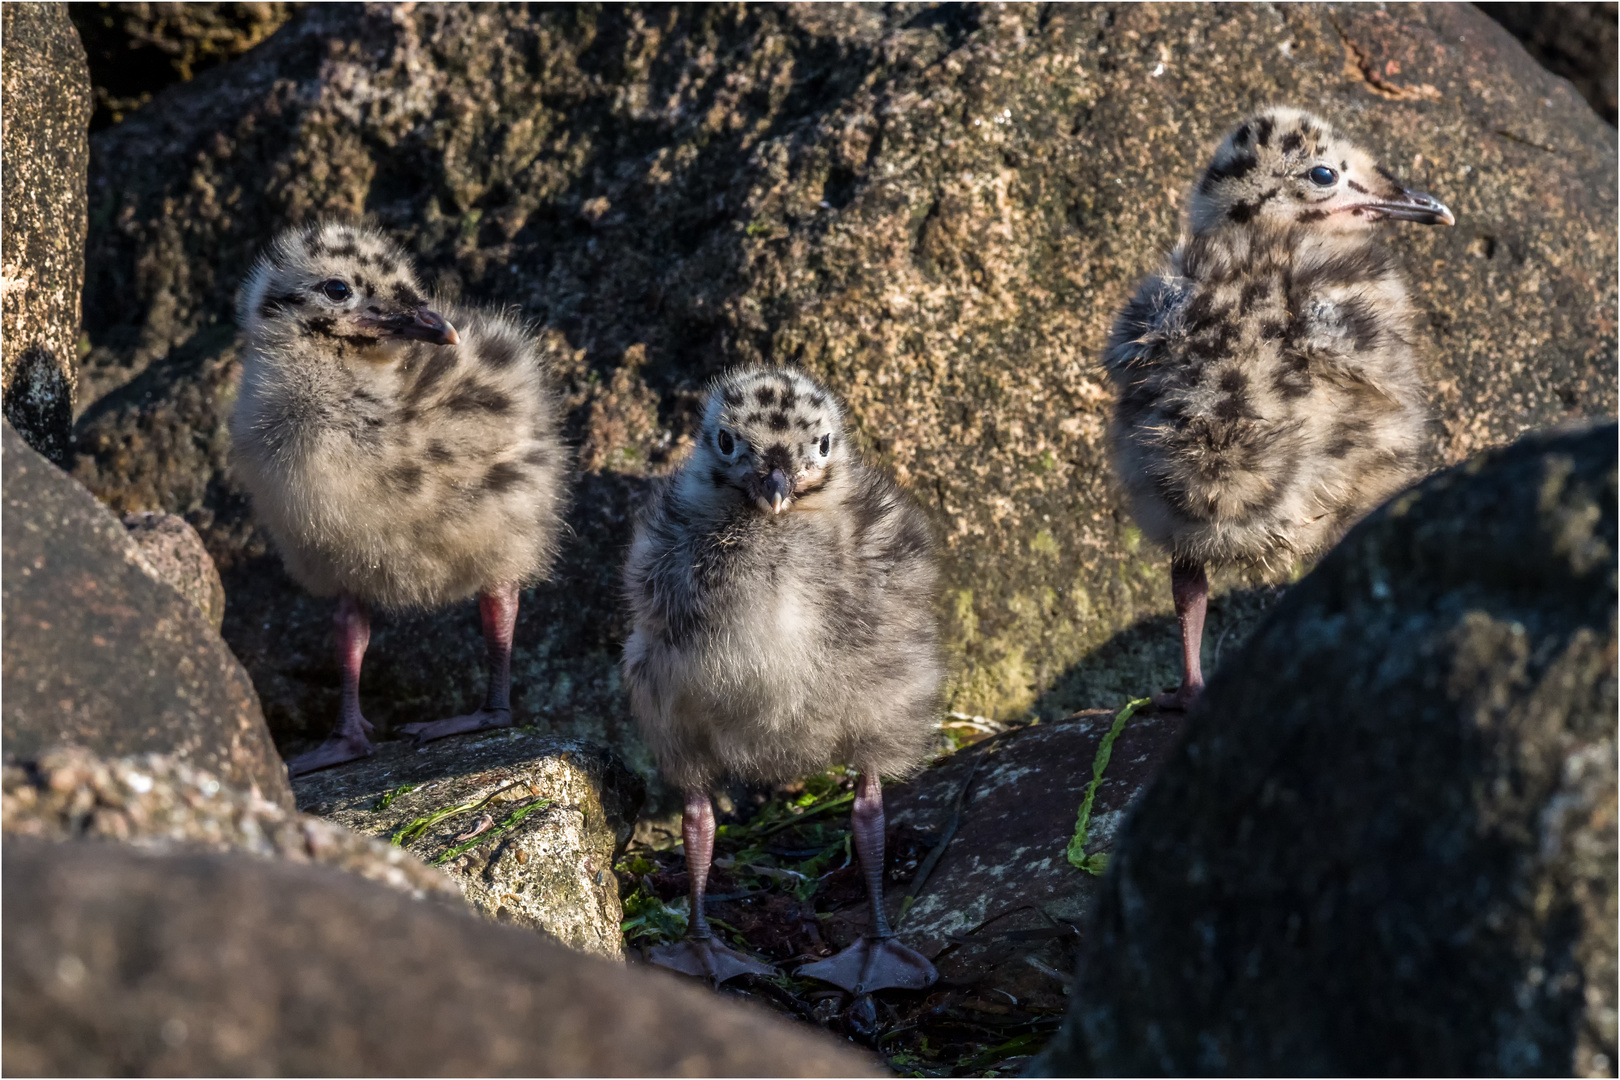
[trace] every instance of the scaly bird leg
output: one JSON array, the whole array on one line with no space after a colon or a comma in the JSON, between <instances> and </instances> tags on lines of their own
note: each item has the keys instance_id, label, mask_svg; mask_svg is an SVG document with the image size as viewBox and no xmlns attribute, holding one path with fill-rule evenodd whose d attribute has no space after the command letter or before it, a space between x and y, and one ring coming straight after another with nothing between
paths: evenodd
<instances>
[{"instance_id":1,"label":"scaly bird leg","mask_svg":"<svg viewBox=\"0 0 1620 1080\"><path fill-rule=\"evenodd\" d=\"M362 715L359 703L358 684L364 655L369 643L370 629L368 612L362 602L352 595L341 594L335 618L339 658L342 671L340 724L334 733L317 749L295 757L288 762L289 776L296 776L371 755L373 749L367 737L373 726Z\"/></svg>"},{"instance_id":2,"label":"scaly bird leg","mask_svg":"<svg viewBox=\"0 0 1620 1080\"><path fill-rule=\"evenodd\" d=\"M715 986L742 974L773 975L772 969L720 943L713 938L704 908L707 879L712 858L715 834L715 821L709 794L703 789L689 789L686 793L682 830L690 887L690 913L686 940L676 945L654 947L649 954L650 963L693 976L708 977Z\"/></svg>"},{"instance_id":3,"label":"scaly bird leg","mask_svg":"<svg viewBox=\"0 0 1620 1080\"><path fill-rule=\"evenodd\" d=\"M883 877L885 862L885 820L879 775L863 769L858 779L852 813L852 836L866 881L871 913L871 930L853 945L834 956L799 968L796 973L834 984L857 995L884 988L923 989L938 980L934 966L919 953L897 942L883 908Z\"/></svg>"},{"instance_id":4,"label":"scaly bird leg","mask_svg":"<svg viewBox=\"0 0 1620 1080\"><path fill-rule=\"evenodd\" d=\"M1201 648L1208 596L1208 580L1203 563L1173 559L1171 569L1172 591L1180 629L1185 677L1180 687L1156 696L1153 703L1161 709L1182 710L1189 709L1203 691L1204 683L1201 667Z\"/></svg>"},{"instance_id":5,"label":"scaly bird leg","mask_svg":"<svg viewBox=\"0 0 1620 1080\"><path fill-rule=\"evenodd\" d=\"M403 733L414 736L419 744L453 735L510 726L512 722L510 706L510 677L513 636L519 601L519 590L515 582L490 587L479 594L480 612L487 652L488 682L484 706L476 712L438 721L407 724L398 729Z\"/></svg>"}]
</instances>

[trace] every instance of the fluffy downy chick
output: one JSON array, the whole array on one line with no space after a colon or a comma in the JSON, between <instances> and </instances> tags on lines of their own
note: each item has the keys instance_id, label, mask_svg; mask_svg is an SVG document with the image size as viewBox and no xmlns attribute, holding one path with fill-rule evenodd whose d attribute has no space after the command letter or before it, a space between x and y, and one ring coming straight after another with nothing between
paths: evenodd
<instances>
[{"instance_id":1,"label":"fluffy downy chick","mask_svg":"<svg viewBox=\"0 0 1620 1080\"><path fill-rule=\"evenodd\" d=\"M1282 564L1332 545L1360 516L1415 477L1427 424L1425 393L1413 356L1414 314L1401 273L1375 227L1383 219L1451 225L1453 215L1433 197L1409 190L1329 124L1297 109L1272 108L1244 122L1222 142L1191 198L1188 231L1161 272L1144 283L1116 321L1104 359L1120 391L1111 431L1117 469L1143 533L1171 552L1173 593L1181 627L1185 674L1181 687L1156 699L1164 707L1185 708L1203 686L1199 654L1207 592L1206 564Z\"/></svg>"},{"instance_id":2,"label":"fluffy downy chick","mask_svg":"<svg viewBox=\"0 0 1620 1080\"><path fill-rule=\"evenodd\" d=\"M831 392L800 372L753 367L723 376L711 389L693 455L660 491L638 530L626 567L626 594L635 620L623 661L634 714L665 775L687 793L683 833L693 889L688 942L656 951L655 963L719 980L765 968L713 940L702 910L715 830L708 785L725 776L768 783L793 779L836 762L859 767L852 826L872 905L871 933L840 955L799 970L860 993L885 986L927 986L935 976L927 960L893 940L882 906L884 824L879 776L907 774L924 762L934 741L943 668L934 613L937 573L930 532L922 511L883 474L863 463L845 431L841 409Z\"/></svg>"},{"instance_id":3,"label":"fluffy downy chick","mask_svg":"<svg viewBox=\"0 0 1620 1080\"><path fill-rule=\"evenodd\" d=\"M285 231L275 239L239 291L238 317L244 343L242 384L232 422L234 471L251 493L256 517L271 534L291 576L317 596L339 596L337 623L343 679L339 728L323 746L288 763L294 775L371 753L356 688L369 633L368 604L398 609L436 608L478 593L490 665L486 705L472 715L402 728L422 740L509 723L510 650L520 587L543 579L554 559L566 493L566 454L560 439L561 402L540 345L517 324L499 311L429 305L408 258L394 242L371 230L330 223Z\"/></svg>"}]
</instances>

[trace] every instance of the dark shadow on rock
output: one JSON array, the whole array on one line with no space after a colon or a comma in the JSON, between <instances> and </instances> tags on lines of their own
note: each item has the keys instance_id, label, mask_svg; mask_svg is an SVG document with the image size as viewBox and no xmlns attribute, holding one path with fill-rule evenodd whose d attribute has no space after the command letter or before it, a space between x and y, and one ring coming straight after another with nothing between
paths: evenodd
<instances>
[{"instance_id":1,"label":"dark shadow on rock","mask_svg":"<svg viewBox=\"0 0 1620 1080\"><path fill-rule=\"evenodd\" d=\"M1238 656L1213 677L1176 750L1123 827L1085 939L1068 1022L1039 1075L1608 1075L1616 1060L1616 427L1535 435L1430 478L1396 497L1362 523L1269 613Z\"/></svg>"},{"instance_id":2,"label":"dark shadow on rock","mask_svg":"<svg viewBox=\"0 0 1620 1080\"><path fill-rule=\"evenodd\" d=\"M1178 686L1183 672L1178 622L1173 614L1150 615L1121 630L1061 674L1036 702L1035 714L1043 719L1055 719L1083 709L1118 709L1128 701ZM1206 680L1218 670L1222 662L1235 658L1263 616L1285 594L1286 586L1235 584L1236 574L1221 573L1210 598L1204 638L1203 664ZM1169 594L1168 569L1163 575L1163 590Z\"/></svg>"}]
</instances>

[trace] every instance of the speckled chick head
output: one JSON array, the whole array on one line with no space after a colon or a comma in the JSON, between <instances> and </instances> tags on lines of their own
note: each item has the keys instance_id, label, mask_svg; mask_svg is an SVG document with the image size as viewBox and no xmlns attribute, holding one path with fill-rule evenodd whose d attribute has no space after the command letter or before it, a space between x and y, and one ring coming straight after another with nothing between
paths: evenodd
<instances>
[{"instance_id":1,"label":"speckled chick head","mask_svg":"<svg viewBox=\"0 0 1620 1080\"><path fill-rule=\"evenodd\" d=\"M251 271L238 296L238 322L249 341L270 345L294 342L328 351L345 358L388 360L398 345L412 341L454 345L460 340L454 325L432 309L423 295L408 257L394 241L379 233L351 225L329 222L286 230L277 237Z\"/></svg>"},{"instance_id":2,"label":"speckled chick head","mask_svg":"<svg viewBox=\"0 0 1620 1080\"><path fill-rule=\"evenodd\" d=\"M1325 121L1295 108L1273 107L1243 122L1221 143L1192 196L1190 211L1190 230L1196 235L1224 227L1308 228L1328 233L1361 231L1386 218L1430 224L1454 224L1450 211L1430 195L1406 189L1394 176Z\"/></svg>"},{"instance_id":3,"label":"speckled chick head","mask_svg":"<svg viewBox=\"0 0 1620 1080\"><path fill-rule=\"evenodd\" d=\"M717 379L711 388L694 457L685 472L685 502L723 505L739 495L767 515L778 515L813 502L817 504L836 499L849 454L840 406L830 391L802 373L782 368L751 367L730 372Z\"/></svg>"}]
</instances>

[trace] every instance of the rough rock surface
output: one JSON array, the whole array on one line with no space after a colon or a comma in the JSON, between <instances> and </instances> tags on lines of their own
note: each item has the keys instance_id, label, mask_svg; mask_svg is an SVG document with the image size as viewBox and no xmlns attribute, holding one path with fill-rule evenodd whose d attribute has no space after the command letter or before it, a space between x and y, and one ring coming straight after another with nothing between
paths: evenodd
<instances>
[{"instance_id":1,"label":"rough rock surface","mask_svg":"<svg viewBox=\"0 0 1620 1080\"><path fill-rule=\"evenodd\" d=\"M163 89L237 57L265 39L285 22L299 4L279 2L176 3L102 2L68 4L73 23L84 42L95 99L95 110L89 127L92 132L118 122Z\"/></svg>"},{"instance_id":2,"label":"rough rock surface","mask_svg":"<svg viewBox=\"0 0 1620 1080\"><path fill-rule=\"evenodd\" d=\"M225 593L218 571L195 529L178 515L146 511L124 514L122 522L137 547L145 568L153 577L169 585L197 608L216 632L222 627L225 605Z\"/></svg>"},{"instance_id":3,"label":"rough rock surface","mask_svg":"<svg viewBox=\"0 0 1620 1080\"><path fill-rule=\"evenodd\" d=\"M70 458L86 236L87 128L91 106L90 86L84 51L68 16L66 3L5 5L0 56L0 154L4 160L0 215L0 390L4 414L34 448L59 465Z\"/></svg>"},{"instance_id":4,"label":"rough rock surface","mask_svg":"<svg viewBox=\"0 0 1620 1080\"><path fill-rule=\"evenodd\" d=\"M172 89L93 141L88 407L77 428L81 478L119 509L161 506L199 525L232 596L224 633L252 672L282 742L323 737L337 708L327 606L302 598L274 565L226 468L224 426L235 376L230 297L259 245L284 222L364 212L402 237L443 292L519 305L573 348L564 374L582 478L557 579L526 594L517 632L515 709L560 734L605 739L642 767L614 667L624 630L617 570L640 492L684 450L702 382L728 364L757 360L798 362L842 391L866 445L927 507L942 539L946 586L941 614L958 669L950 707L996 718L1059 717L1173 683L1177 660L1163 556L1144 547L1112 487L1103 444L1111 393L1097 360L1114 312L1175 239L1183 195L1213 144L1246 109L1281 100L1319 110L1457 212L1458 228L1388 230L1424 314L1420 345L1438 419L1433 459L1445 463L1561 419L1614 412L1616 133L1487 17L1462 6L902 5L478 7L312 6L243 58ZM446 615L380 620L367 661L368 716L383 729L472 706L481 649L471 603Z\"/></svg>"},{"instance_id":5,"label":"rough rock surface","mask_svg":"<svg viewBox=\"0 0 1620 1080\"><path fill-rule=\"evenodd\" d=\"M150 577L122 524L77 483L29 448L8 423L0 423L4 543L0 547L0 658L5 686L0 724L7 756L26 758L58 744L80 745L108 757L147 752L171 754L231 784L292 808L292 794L248 675L200 612L168 586Z\"/></svg>"},{"instance_id":6,"label":"rough rock surface","mask_svg":"<svg viewBox=\"0 0 1620 1080\"><path fill-rule=\"evenodd\" d=\"M945 849L898 927L903 940L935 961L946 984L987 983L1012 996L1027 1010L1047 999L1061 1010L1064 987L1050 972L1066 975L1072 968L1076 928L1089 915L1100 890L1099 878L1070 865L1065 856L1101 739L1110 729L1115 710L1090 710L1059 721L1014 730L951 755L913 780L888 787L884 801L898 850L908 832L934 843L950 836ZM1147 712L1131 716L1113 744L1111 758L1094 800L1087 853L1107 852L1128 808L1173 749L1182 729L1181 714ZM907 889L890 889L887 899L891 917L898 916Z\"/></svg>"},{"instance_id":7,"label":"rough rock surface","mask_svg":"<svg viewBox=\"0 0 1620 1080\"><path fill-rule=\"evenodd\" d=\"M296 863L315 863L339 868L422 899L431 898L464 907L461 892L452 881L403 850L313 816L292 813L249 792L241 792L221 783L216 776L161 754L134 755L108 760L79 747L51 748L27 764L7 764L0 774L0 829L5 835L57 840L115 840L155 852L230 851Z\"/></svg>"},{"instance_id":8,"label":"rough rock surface","mask_svg":"<svg viewBox=\"0 0 1620 1080\"><path fill-rule=\"evenodd\" d=\"M521 932L429 905L325 867L297 866L226 855L155 856L117 845L57 844L8 837L3 862L3 1048L7 1072L23 1075L665 1076L876 1075L874 1062L827 1039L659 974L639 972L560 948Z\"/></svg>"},{"instance_id":9,"label":"rough rock surface","mask_svg":"<svg viewBox=\"0 0 1620 1080\"><path fill-rule=\"evenodd\" d=\"M1356 529L1258 628L1238 660L1213 679L1181 745L1124 826L1076 977L1070 1024L1048 1058L1046 1075L1615 1075L1616 1057L1616 427L1608 424L1583 433L1534 438L1472 460L1400 496Z\"/></svg>"},{"instance_id":10,"label":"rough rock surface","mask_svg":"<svg viewBox=\"0 0 1620 1080\"><path fill-rule=\"evenodd\" d=\"M362 834L391 839L419 820L439 818L415 834L402 836L403 847L426 862L442 865L477 911L492 919L530 928L574 949L611 958L623 956L619 888L613 869L616 852L630 839L643 796L643 783L610 754L583 744L512 730L440 741L418 749L403 741L382 744L369 759L299 777L293 783L300 807Z\"/></svg>"},{"instance_id":11,"label":"rough rock surface","mask_svg":"<svg viewBox=\"0 0 1620 1080\"><path fill-rule=\"evenodd\" d=\"M1575 88L1610 125L1617 123L1617 45L1620 41L1620 5L1610 2L1484 3L1477 5L1522 42L1529 53L1552 72L1569 80Z\"/></svg>"}]
</instances>

